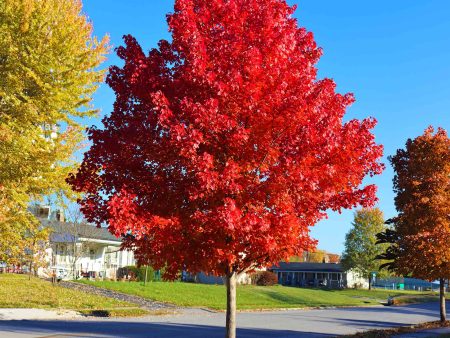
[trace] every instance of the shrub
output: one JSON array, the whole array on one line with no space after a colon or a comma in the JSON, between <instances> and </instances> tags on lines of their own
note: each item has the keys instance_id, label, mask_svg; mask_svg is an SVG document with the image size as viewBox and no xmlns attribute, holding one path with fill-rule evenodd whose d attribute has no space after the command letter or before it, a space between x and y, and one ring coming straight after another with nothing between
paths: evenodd
<instances>
[{"instance_id":1,"label":"shrub","mask_svg":"<svg viewBox=\"0 0 450 338\"><path fill-rule=\"evenodd\" d=\"M127 279L131 281L144 281L145 277L145 273L146 267L144 266L139 267L135 266L125 266L127 267L119 268L117 271L117 278L120 279ZM147 281L151 281L155 280L155 272L152 267L148 267L147 280Z\"/></svg>"},{"instance_id":2,"label":"shrub","mask_svg":"<svg viewBox=\"0 0 450 338\"><path fill-rule=\"evenodd\" d=\"M268 271L263 271L259 272L255 272L252 276L252 284L255 284L259 286L272 286L278 284L278 279L276 274L272 272Z\"/></svg>"},{"instance_id":3,"label":"shrub","mask_svg":"<svg viewBox=\"0 0 450 338\"><path fill-rule=\"evenodd\" d=\"M356 289L363 289L363 284L358 282L356 282L353 284L353 288Z\"/></svg>"}]
</instances>

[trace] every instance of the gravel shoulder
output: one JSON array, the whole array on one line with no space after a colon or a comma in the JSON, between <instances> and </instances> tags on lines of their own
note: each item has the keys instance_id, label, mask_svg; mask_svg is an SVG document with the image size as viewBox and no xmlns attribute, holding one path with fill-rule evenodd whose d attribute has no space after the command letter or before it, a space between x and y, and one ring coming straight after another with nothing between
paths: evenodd
<instances>
[{"instance_id":1,"label":"gravel shoulder","mask_svg":"<svg viewBox=\"0 0 450 338\"><path fill-rule=\"evenodd\" d=\"M59 285L66 288L87 292L93 294L131 303L138 305L140 307L150 311L155 311L168 310L175 311L180 308L174 305L145 299L141 297L130 295L123 293L115 291L97 287L90 285L67 281L60 281Z\"/></svg>"}]
</instances>

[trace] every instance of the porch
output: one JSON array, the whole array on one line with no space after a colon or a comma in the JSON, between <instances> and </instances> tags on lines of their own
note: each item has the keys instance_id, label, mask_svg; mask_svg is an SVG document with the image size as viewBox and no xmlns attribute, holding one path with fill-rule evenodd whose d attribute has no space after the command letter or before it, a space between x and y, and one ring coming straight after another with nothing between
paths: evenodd
<instances>
[{"instance_id":1,"label":"porch","mask_svg":"<svg viewBox=\"0 0 450 338\"><path fill-rule=\"evenodd\" d=\"M308 287L319 287L338 288L342 288L345 286L344 279L344 274L341 272L332 272L320 271L316 272L298 271L277 271L278 280L280 284L287 286Z\"/></svg>"}]
</instances>

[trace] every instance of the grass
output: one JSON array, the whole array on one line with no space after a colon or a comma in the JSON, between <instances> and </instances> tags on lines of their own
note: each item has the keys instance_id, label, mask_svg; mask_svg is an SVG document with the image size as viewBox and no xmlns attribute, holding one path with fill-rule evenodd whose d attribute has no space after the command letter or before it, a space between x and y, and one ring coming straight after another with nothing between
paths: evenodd
<instances>
[{"instance_id":1,"label":"grass","mask_svg":"<svg viewBox=\"0 0 450 338\"><path fill-rule=\"evenodd\" d=\"M439 295L433 294L427 294L423 295L402 295L394 298L393 300L393 304L396 305L400 305L416 303L422 303L427 302L438 301L439 299Z\"/></svg>"},{"instance_id":2,"label":"grass","mask_svg":"<svg viewBox=\"0 0 450 338\"><path fill-rule=\"evenodd\" d=\"M382 290L332 290L312 289L278 286L265 287L249 285L242 285L237 287L237 310L247 310L318 307L343 306L361 306L378 304L382 301L386 301L389 296L397 296L411 294L422 295L417 292ZM224 286L175 282L153 282L144 287L143 283L136 282L93 281L83 280L79 282L138 296L158 301L170 303L181 306L202 307L218 310L226 310L226 294Z\"/></svg>"},{"instance_id":3,"label":"grass","mask_svg":"<svg viewBox=\"0 0 450 338\"><path fill-rule=\"evenodd\" d=\"M427 322L409 326L404 326L393 328L386 329L372 330L357 333L353 335L347 335L343 337L350 338L386 338L401 334L414 333L419 332L423 330L434 329L450 326L450 322L441 323L440 321L434 321L432 322ZM441 334L443 335L438 335L438 337L450 337L450 334ZM433 335L434 338L437 335Z\"/></svg>"},{"instance_id":4,"label":"grass","mask_svg":"<svg viewBox=\"0 0 450 338\"><path fill-rule=\"evenodd\" d=\"M109 316L132 316L147 314L146 310L137 309L135 304L91 294L76 290L68 289L58 286L54 286L50 283L34 277L28 280L28 276L12 274L0 274L0 308L34 308L58 310L63 309L75 310L81 313L95 315L97 311L102 311Z\"/></svg>"}]
</instances>

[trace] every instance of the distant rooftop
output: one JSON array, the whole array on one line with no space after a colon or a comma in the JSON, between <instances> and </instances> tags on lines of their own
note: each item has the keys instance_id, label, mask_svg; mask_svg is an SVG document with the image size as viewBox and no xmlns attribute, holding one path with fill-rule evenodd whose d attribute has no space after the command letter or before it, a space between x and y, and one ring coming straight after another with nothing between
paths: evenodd
<instances>
[{"instance_id":1,"label":"distant rooftop","mask_svg":"<svg viewBox=\"0 0 450 338\"><path fill-rule=\"evenodd\" d=\"M116 237L109 232L107 228L98 228L90 224L86 223L75 223L67 222L51 221L44 219L40 221L44 226L52 229L53 231L49 239L54 242L64 242L73 241L73 237L80 238L86 238L90 239L101 240L114 241L120 243L122 239Z\"/></svg>"}]
</instances>

